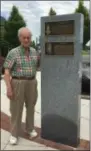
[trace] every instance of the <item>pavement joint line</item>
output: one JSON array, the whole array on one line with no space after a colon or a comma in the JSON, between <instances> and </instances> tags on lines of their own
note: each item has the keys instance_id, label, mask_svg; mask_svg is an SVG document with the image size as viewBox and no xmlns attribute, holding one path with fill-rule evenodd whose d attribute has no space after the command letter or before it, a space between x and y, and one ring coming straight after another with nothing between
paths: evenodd
<instances>
[{"instance_id":1,"label":"pavement joint line","mask_svg":"<svg viewBox=\"0 0 91 151\"><path fill-rule=\"evenodd\" d=\"M81 118L84 119L90 121L90 119L85 117L81 116L80 120Z\"/></svg>"},{"instance_id":2,"label":"pavement joint line","mask_svg":"<svg viewBox=\"0 0 91 151\"><path fill-rule=\"evenodd\" d=\"M35 110L36 113L41 114L40 112L36 111Z\"/></svg>"},{"instance_id":3,"label":"pavement joint line","mask_svg":"<svg viewBox=\"0 0 91 151\"><path fill-rule=\"evenodd\" d=\"M4 151L9 144L9 139L3 148Z\"/></svg>"},{"instance_id":4,"label":"pavement joint line","mask_svg":"<svg viewBox=\"0 0 91 151\"><path fill-rule=\"evenodd\" d=\"M6 142L5 145L2 150L6 150L5 149L9 144L10 146L9 140L8 138L7 144ZM38 145L38 147L42 147L40 148L45 147L46 149L47 145L44 145L37 143ZM31 145L21 144L17 144L20 145L25 146L29 146ZM30 140L25 139L26 138L20 137L28 141ZM36 143L37 142L34 142L31 140L32 143ZM34 145L31 146L34 147ZM11 136L10 134L9 138L10 136ZM10 132L9 131L9 133L10 133ZM37 147L37 146L36 145L36 147Z\"/></svg>"},{"instance_id":5,"label":"pavement joint line","mask_svg":"<svg viewBox=\"0 0 91 151\"><path fill-rule=\"evenodd\" d=\"M4 147L2 149L3 151L5 146L6 144L6 143L2 143L4 144Z\"/></svg>"},{"instance_id":6,"label":"pavement joint line","mask_svg":"<svg viewBox=\"0 0 91 151\"><path fill-rule=\"evenodd\" d=\"M89 108L89 103L88 105L84 104L81 105Z\"/></svg>"},{"instance_id":7,"label":"pavement joint line","mask_svg":"<svg viewBox=\"0 0 91 151\"><path fill-rule=\"evenodd\" d=\"M5 150L8 145L10 145L9 140L8 141L5 145L2 150ZM41 143L39 146L39 143L38 143L37 142L38 146L35 146L37 147L41 147L39 148L45 147L45 148L49 146L45 145L43 147ZM30 145L22 144L18 144L17 146L23 145L21 146L29 147ZM33 145L30 146L35 147L34 145ZM22 138L26 140L28 139ZM32 141L31 141L31 142L35 143Z\"/></svg>"}]
</instances>

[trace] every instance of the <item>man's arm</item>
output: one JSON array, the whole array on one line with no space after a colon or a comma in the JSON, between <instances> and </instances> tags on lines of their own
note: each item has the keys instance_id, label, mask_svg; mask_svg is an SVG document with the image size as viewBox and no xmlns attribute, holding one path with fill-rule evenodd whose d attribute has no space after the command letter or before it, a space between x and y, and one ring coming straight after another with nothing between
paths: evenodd
<instances>
[{"instance_id":1,"label":"man's arm","mask_svg":"<svg viewBox=\"0 0 91 151\"><path fill-rule=\"evenodd\" d=\"M4 78L6 85L7 92L7 96L9 99L13 99L13 92L11 83L11 79L10 70L9 69L5 69Z\"/></svg>"},{"instance_id":2,"label":"man's arm","mask_svg":"<svg viewBox=\"0 0 91 151\"><path fill-rule=\"evenodd\" d=\"M12 91L11 78L11 73L10 75L11 71L11 70L15 62L15 56L13 52L11 51L10 51L7 56L5 61L4 66L5 71L4 74L4 78L6 85L7 93L7 97L11 99L13 95Z\"/></svg>"},{"instance_id":3,"label":"man's arm","mask_svg":"<svg viewBox=\"0 0 91 151\"><path fill-rule=\"evenodd\" d=\"M11 88L11 77L10 70L9 69L5 69L4 76L4 78L6 85L7 88Z\"/></svg>"}]
</instances>

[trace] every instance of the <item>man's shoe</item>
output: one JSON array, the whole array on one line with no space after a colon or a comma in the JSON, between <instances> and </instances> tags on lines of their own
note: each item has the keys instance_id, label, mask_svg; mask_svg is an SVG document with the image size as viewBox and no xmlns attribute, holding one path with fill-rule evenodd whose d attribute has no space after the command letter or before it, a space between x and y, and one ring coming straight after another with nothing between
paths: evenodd
<instances>
[{"instance_id":1,"label":"man's shoe","mask_svg":"<svg viewBox=\"0 0 91 151\"><path fill-rule=\"evenodd\" d=\"M16 137L12 136L10 138L10 144L12 145L16 145L18 140Z\"/></svg>"},{"instance_id":2,"label":"man's shoe","mask_svg":"<svg viewBox=\"0 0 91 151\"><path fill-rule=\"evenodd\" d=\"M38 135L36 131L34 130L32 130L29 134L31 139L32 138L33 138L37 136Z\"/></svg>"}]
</instances>

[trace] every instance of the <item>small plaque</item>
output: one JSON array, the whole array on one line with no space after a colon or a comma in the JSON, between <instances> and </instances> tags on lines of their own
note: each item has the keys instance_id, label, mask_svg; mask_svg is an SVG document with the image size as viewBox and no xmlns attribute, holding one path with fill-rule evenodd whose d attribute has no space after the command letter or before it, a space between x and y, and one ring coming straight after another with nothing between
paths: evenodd
<instances>
[{"instance_id":1,"label":"small plaque","mask_svg":"<svg viewBox=\"0 0 91 151\"><path fill-rule=\"evenodd\" d=\"M45 23L45 35L73 35L74 33L74 21L72 20L70 21L65 21L53 22L49 22Z\"/></svg>"},{"instance_id":2,"label":"small plaque","mask_svg":"<svg viewBox=\"0 0 91 151\"><path fill-rule=\"evenodd\" d=\"M45 54L48 55L74 55L74 43L70 42L68 43L46 43L45 46Z\"/></svg>"}]
</instances>

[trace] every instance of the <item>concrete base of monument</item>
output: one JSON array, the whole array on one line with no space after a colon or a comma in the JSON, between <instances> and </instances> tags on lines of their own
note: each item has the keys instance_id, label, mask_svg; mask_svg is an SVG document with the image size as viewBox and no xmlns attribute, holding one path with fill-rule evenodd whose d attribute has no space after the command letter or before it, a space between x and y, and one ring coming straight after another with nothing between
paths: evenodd
<instances>
[{"instance_id":1,"label":"concrete base of monument","mask_svg":"<svg viewBox=\"0 0 91 151\"><path fill-rule=\"evenodd\" d=\"M43 116L42 121L41 136L42 138L54 141L58 143L60 143L74 147L77 147L79 145L80 141L78 134L78 129L77 125L67 119L64 118L58 115L53 114L51 115L47 115Z\"/></svg>"}]
</instances>

